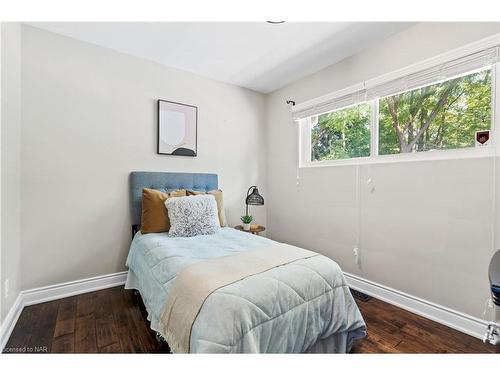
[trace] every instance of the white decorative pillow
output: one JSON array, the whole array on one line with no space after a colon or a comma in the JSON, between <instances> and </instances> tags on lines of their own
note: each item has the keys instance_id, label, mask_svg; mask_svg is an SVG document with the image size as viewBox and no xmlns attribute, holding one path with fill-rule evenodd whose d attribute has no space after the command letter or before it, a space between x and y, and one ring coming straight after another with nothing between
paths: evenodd
<instances>
[{"instance_id":1,"label":"white decorative pillow","mask_svg":"<svg viewBox=\"0 0 500 375\"><path fill-rule=\"evenodd\" d=\"M220 229L217 206L214 196L209 194L199 195L181 197L174 197L166 199L165 203L170 221L171 226L169 232L169 236L176 237L190 237L200 235L204 235L213 234Z\"/></svg>"}]
</instances>

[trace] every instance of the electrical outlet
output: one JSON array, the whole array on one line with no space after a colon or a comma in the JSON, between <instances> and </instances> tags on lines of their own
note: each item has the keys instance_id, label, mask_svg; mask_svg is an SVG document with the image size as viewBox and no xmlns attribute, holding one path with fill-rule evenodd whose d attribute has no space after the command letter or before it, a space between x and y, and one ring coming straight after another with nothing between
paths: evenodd
<instances>
[{"instance_id":1,"label":"electrical outlet","mask_svg":"<svg viewBox=\"0 0 500 375\"><path fill-rule=\"evenodd\" d=\"M7 298L8 298L9 292L9 279L6 279L4 285L4 297Z\"/></svg>"},{"instance_id":2,"label":"electrical outlet","mask_svg":"<svg viewBox=\"0 0 500 375\"><path fill-rule=\"evenodd\" d=\"M354 247L353 249L353 253L355 260L355 262L358 266L359 268L360 262L360 252L358 247Z\"/></svg>"}]
</instances>

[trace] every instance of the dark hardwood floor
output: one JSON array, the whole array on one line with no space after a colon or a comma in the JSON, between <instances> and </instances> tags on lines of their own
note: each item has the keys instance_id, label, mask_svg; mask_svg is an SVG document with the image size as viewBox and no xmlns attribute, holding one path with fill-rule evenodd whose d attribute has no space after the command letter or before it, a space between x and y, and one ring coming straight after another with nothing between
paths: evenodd
<instances>
[{"instance_id":1,"label":"dark hardwood floor","mask_svg":"<svg viewBox=\"0 0 500 375\"><path fill-rule=\"evenodd\" d=\"M480 340L425 318L379 300L373 298L367 302L356 300L367 325L368 336L363 340L358 341L354 346L351 352L356 353L500 353L500 346L485 344Z\"/></svg>"},{"instance_id":2,"label":"dark hardwood floor","mask_svg":"<svg viewBox=\"0 0 500 375\"><path fill-rule=\"evenodd\" d=\"M4 350L4 353L142 353L169 353L168 345L156 341L154 332L150 330L145 309L139 296L135 296L132 291L118 287L26 307L23 311ZM375 299L365 302L356 300L368 326L368 337L357 342L353 348L352 353L500 353L500 348L484 344L479 340L391 305Z\"/></svg>"}]
</instances>

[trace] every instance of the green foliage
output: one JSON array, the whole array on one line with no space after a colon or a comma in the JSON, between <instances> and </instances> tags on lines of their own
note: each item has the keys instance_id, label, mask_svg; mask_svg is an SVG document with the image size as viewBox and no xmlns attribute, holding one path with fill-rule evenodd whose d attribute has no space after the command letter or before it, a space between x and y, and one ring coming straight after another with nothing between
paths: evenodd
<instances>
[{"instance_id":1,"label":"green foliage","mask_svg":"<svg viewBox=\"0 0 500 375\"><path fill-rule=\"evenodd\" d=\"M476 131L491 129L491 70L486 70L437 84L379 99L379 155L442 149L454 149L474 146ZM311 130L311 160L315 161L361 157L370 155L370 104L363 103L358 105L320 115Z\"/></svg>"},{"instance_id":2,"label":"green foliage","mask_svg":"<svg viewBox=\"0 0 500 375\"><path fill-rule=\"evenodd\" d=\"M253 216L249 215L245 215L240 217L241 221L245 224L250 224L253 220Z\"/></svg>"},{"instance_id":3,"label":"green foliage","mask_svg":"<svg viewBox=\"0 0 500 375\"><path fill-rule=\"evenodd\" d=\"M315 161L324 160L341 159L358 157L370 155L370 106L365 103L359 105L324 114L319 116L317 124L311 128L311 160Z\"/></svg>"},{"instance_id":4,"label":"green foliage","mask_svg":"<svg viewBox=\"0 0 500 375\"><path fill-rule=\"evenodd\" d=\"M477 73L396 95L380 99L379 104L379 154L390 154L441 149L454 149L474 146L475 131L491 129L491 74L490 69Z\"/></svg>"}]
</instances>

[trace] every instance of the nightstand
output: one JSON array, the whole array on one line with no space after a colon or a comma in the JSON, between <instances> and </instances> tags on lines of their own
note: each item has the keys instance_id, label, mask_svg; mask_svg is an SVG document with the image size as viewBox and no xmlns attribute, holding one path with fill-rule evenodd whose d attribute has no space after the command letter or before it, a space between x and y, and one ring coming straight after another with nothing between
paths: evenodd
<instances>
[{"instance_id":1,"label":"nightstand","mask_svg":"<svg viewBox=\"0 0 500 375\"><path fill-rule=\"evenodd\" d=\"M239 225L234 227L234 229L235 229L250 233L257 235L261 232L265 231L266 229L264 226L260 225L256 228L248 230L244 230L242 225Z\"/></svg>"}]
</instances>

